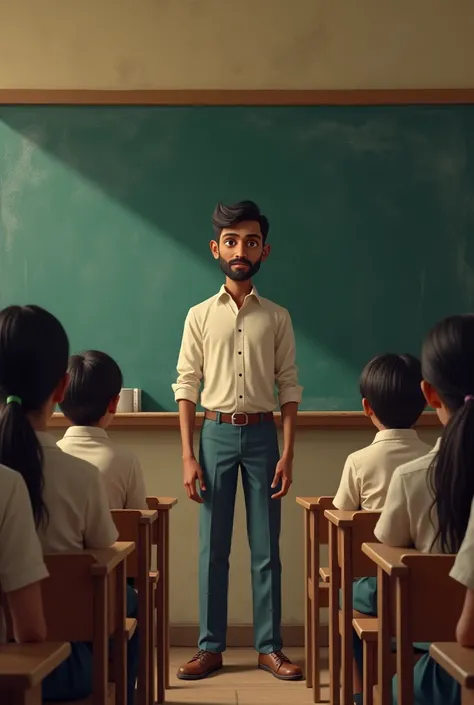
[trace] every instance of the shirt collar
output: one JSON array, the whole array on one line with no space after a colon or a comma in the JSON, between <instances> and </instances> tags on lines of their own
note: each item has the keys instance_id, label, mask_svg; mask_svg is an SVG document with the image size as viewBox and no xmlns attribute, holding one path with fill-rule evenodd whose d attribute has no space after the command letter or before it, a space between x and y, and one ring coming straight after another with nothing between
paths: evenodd
<instances>
[{"instance_id":1,"label":"shirt collar","mask_svg":"<svg viewBox=\"0 0 474 705\"><path fill-rule=\"evenodd\" d=\"M95 438L108 438L106 430L98 427L84 426L72 426L67 429L64 438L68 437Z\"/></svg>"},{"instance_id":2,"label":"shirt collar","mask_svg":"<svg viewBox=\"0 0 474 705\"><path fill-rule=\"evenodd\" d=\"M218 293L218 299L221 300L230 298L230 294L226 291L225 285L222 285ZM251 291L245 298L247 299L252 298L256 299L260 304L261 300L257 290L254 285Z\"/></svg>"},{"instance_id":3,"label":"shirt collar","mask_svg":"<svg viewBox=\"0 0 474 705\"><path fill-rule=\"evenodd\" d=\"M42 431L36 431L36 435L38 440L40 444L43 448L52 447L56 447L56 441L54 437L48 432Z\"/></svg>"},{"instance_id":4,"label":"shirt collar","mask_svg":"<svg viewBox=\"0 0 474 705\"><path fill-rule=\"evenodd\" d=\"M387 429L378 432L375 437L373 443L390 440L411 440L419 438L416 430L412 429Z\"/></svg>"}]
</instances>

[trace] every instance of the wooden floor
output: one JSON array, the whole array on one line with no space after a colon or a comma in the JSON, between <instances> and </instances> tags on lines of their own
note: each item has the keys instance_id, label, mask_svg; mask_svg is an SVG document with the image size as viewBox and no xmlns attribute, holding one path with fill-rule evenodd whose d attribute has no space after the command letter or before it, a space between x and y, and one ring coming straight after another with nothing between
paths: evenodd
<instances>
[{"instance_id":1,"label":"wooden floor","mask_svg":"<svg viewBox=\"0 0 474 705\"><path fill-rule=\"evenodd\" d=\"M256 668L257 655L253 649L231 649L224 654L224 669L216 674L201 681L187 682L178 680L175 675L179 666L193 656L192 649L171 649L171 662L172 670L171 689L166 692L166 701L170 703L224 705L289 705L312 704L312 692L306 688L306 681L294 682L285 682L277 680L269 674ZM303 667L304 663L304 648L289 648L284 650L290 659ZM323 675L323 685L328 686L328 674L326 670ZM328 700L328 689L326 686L323 690L323 702Z\"/></svg>"}]
</instances>

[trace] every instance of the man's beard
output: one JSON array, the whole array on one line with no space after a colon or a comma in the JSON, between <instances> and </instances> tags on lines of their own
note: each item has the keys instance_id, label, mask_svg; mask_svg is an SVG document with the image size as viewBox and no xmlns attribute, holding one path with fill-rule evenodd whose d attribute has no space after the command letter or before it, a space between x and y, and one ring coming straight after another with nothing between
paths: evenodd
<instances>
[{"instance_id":1,"label":"man's beard","mask_svg":"<svg viewBox=\"0 0 474 705\"><path fill-rule=\"evenodd\" d=\"M262 262L261 257L257 262L253 263L249 260L245 258L235 258L229 261L225 261L222 257L219 257L219 264L221 269L227 277L234 281L246 281L250 279L259 271ZM247 269L241 269L235 270L231 266L238 263L247 264Z\"/></svg>"}]
</instances>

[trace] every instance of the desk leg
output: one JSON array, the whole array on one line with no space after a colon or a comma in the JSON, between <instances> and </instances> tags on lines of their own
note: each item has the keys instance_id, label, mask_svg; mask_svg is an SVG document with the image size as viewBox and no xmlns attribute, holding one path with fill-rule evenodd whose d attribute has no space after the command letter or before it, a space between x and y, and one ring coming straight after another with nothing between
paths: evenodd
<instances>
[{"instance_id":1,"label":"desk leg","mask_svg":"<svg viewBox=\"0 0 474 705\"><path fill-rule=\"evenodd\" d=\"M304 587L305 591L305 653L306 675L306 687L310 689L313 685L313 680L312 667L313 663L312 654L312 614L311 593L312 589L311 582L311 547L310 524L310 511L304 510L304 531L305 553L305 583Z\"/></svg>"}]
</instances>

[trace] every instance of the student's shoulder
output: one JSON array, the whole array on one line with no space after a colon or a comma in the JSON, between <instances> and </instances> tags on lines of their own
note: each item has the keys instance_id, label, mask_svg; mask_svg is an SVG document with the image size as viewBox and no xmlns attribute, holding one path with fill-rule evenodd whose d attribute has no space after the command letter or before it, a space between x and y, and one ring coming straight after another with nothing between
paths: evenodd
<instances>
[{"instance_id":1,"label":"student's shoulder","mask_svg":"<svg viewBox=\"0 0 474 705\"><path fill-rule=\"evenodd\" d=\"M90 462L71 454L57 446L48 448L45 454L45 459L44 468L47 475L55 473L66 481L75 481L80 485L84 485L89 481L94 483L100 475L98 468Z\"/></svg>"},{"instance_id":2,"label":"student's shoulder","mask_svg":"<svg viewBox=\"0 0 474 705\"><path fill-rule=\"evenodd\" d=\"M408 479L411 477L426 473L432 462L436 454L436 453L433 449L429 449L427 453L402 465L397 468L397 473L404 478Z\"/></svg>"},{"instance_id":3,"label":"student's shoulder","mask_svg":"<svg viewBox=\"0 0 474 705\"><path fill-rule=\"evenodd\" d=\"M18 472L4 465L0 464L0 495L4 498L9 498L16 492L18 488L25 486L26 488L22 475Z\"/></svg>"},{"instance_id":4,"label":"student's shoulder","mask_svg":"<svg viewBox=\"0 0 474 705\"><path fill-rule=\"evenodd\" d=\"M117 461L124 465L135 466L139 464L138 456L131 450L127 447L119 445L110 441L109 447Z\"/></svg>"},{"instance_id":5,"label":"student's shoulder","mask_svg":"<svg viewBox=\"0 0 474 705\"><path fill-rule=\"evenodd\" d=\"M351 453L347 458L346 463L353 465L356 470L360 471L375 454L374 447L373 445L369 445Z\"/></svg>"}]
</instances>

